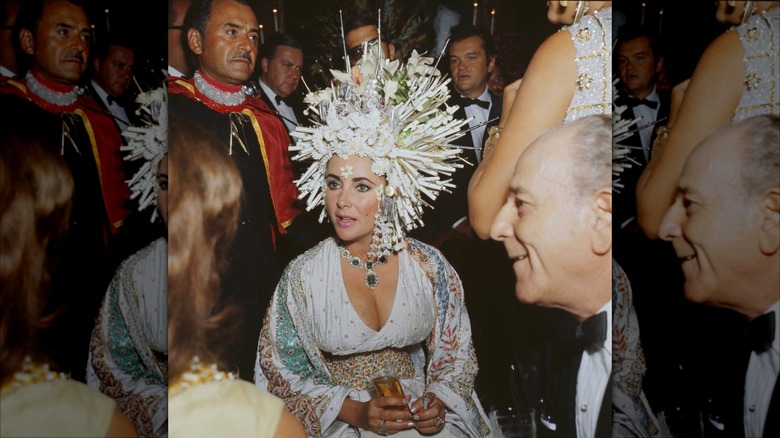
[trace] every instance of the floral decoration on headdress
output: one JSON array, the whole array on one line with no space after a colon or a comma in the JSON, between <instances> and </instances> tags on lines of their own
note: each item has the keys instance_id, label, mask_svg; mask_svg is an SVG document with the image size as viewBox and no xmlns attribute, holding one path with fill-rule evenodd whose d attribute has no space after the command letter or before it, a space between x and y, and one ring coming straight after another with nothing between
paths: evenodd
<instances>
[{"instance_id":1,"label":"floral decoration on headdress","mask_svg":"<svg viewBox=\"0 0 780 438\"><path fill-rule=\"evenodd\" d=\"M124 159L129 161L144 160L146 161L127 183L131 192L131 199L138 199L138 210L143 210L150 205L157 206L157 171L159 163L168 152L167 137L168 118L167 105L167 91L162 87L139 94L135 101L141 105L137 112L145 122L140 126L130 126L122 133L127 139L127 145L123 145L119 150L127 152ZM152 210L151 221L155 220L157 216L157 209Z\"/></svg>"},{"instance_id":2,"label":"floral decoration on headdress","mask_svg":"<svg viewBox=\"0 0 780 438\"><path fill-rule=\"evenodd\" d=\"M424 224L421 218L423 205L428 205L422 195L433 201L440 193L454 187L448 177L458 168L463 166L459 158L461 149L450 144L465 133L460 129L469 120L452 118L457 106L447 107L449 79L443 77L433 64L433 59L413 52L407 63L382 59L381 52L367 49L357 65L346 71L330 71L337 80L331 87L309 93L305 98L313 126L299 126L291 135L299 140L289 149L298 153L292 159L314 161L296 183L300 190L300 199L306 199L307 211L324 204L325 171L328 161L335 155L345 158L352 155L372 158L371 172L386 177L387 185L377 193L381 201L381 223L374 230L381 229L381 255L372 249L374 256L387 255L391 249L396 252L405 246L403 239L406 232ZM323 207L319 221L327 217Z\"/></svg>"}]
</instances>

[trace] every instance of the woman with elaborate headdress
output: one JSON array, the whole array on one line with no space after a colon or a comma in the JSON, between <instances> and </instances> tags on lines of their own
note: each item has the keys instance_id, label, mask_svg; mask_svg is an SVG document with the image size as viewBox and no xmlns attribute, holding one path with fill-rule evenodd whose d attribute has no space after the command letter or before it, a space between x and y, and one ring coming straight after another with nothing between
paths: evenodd
<instances>
[{"instance_id":1,"label":"woman with elaborate headdress","mask_svg":"<svg viewBox=\"0 0 780 438\"><path fill-rule=\"evenodd\" d=\"M167 356L168 351L167 324L168 309L167 302L167 265L168 247L166 237L161 237L131 256L119 266L108 288L92 334L86 375L88 385L113 398L121 411L133 421L142 436L163 436L167 434L168 407L167 388L168 375ZM141 94L137 100L147 117L144 126L130 126L124 135L128 138L128 145L122 148L127 151L127 159L145 161L130 181L131 196L138 199L139 209L153 206L152 221L158 213L167 226L168 159L167 154L167 108L165 90L161 88Z\"/></svg>"},{"instance_id":2,"label":"woman with elaborate headdress","mask_svg":"<svg viewBox=\"0 0 780 438\"><path fill-rule=\"evenodd\" d=\"M639 224L649 237L656 238L661 221L676 195L677 184L688 156L697 144L718 127L753 116L765 114L780 114L780 81L777 76L780 69L780 1L722 1L717 1L716 20L736 26L718 37L708 46L697 64L691 79L675 87L672 93L672 103L668 125L659 129L651 160L637 183L637 207Z\"/></svg>"},{"instance_id":3,"label":"woman with elaborate headdress","mask_svg":"<svg viewBox=\"0 0 780 438\"><path fill-rule=\"evenodd\" d=\"M65 162L51 151L57 146L44 144L42 139L29 132L14 132L10 129L0 133L0 238L2 249L0 256L0 417L0 436L137 436L135 428L109 397L95 392L82 383L71 379L48 362L47 354L38 344L39 336L57 314L42 315L51 289L51 277L58 263L58 247L66 233L70 216L74 183Z\"/></svg>"},{"instance_id":4,"label":"woman with elaborate headdress","mask_svg":"<svg viewBox=\"0 0 780 438\"><path fill-rule=\"evenodd\" d=\"M293 134L299 141L290 149L299 153L292 159L314 161L297 183L309 210L324 205L320 218L332 222L337 236L325 240L289 264L277 287L261 331L255 373L255 384L282 398L311 436L435 435L480 437L492 435L473 387L477 366L461 283L451 266L436 249L405 236L408 231L423 224L421 216L425 202L450 186L447 177L461 165L457 160L460 150L450 144L466 121L452 118L455 108L441 109L448 98L447 82L428 59L414 52L406 64L382 59L381 55L365 49L366 55L348 72L333 72L339 83L306 96L314 125L297 128ZM372 396L372 376L383 368L393 368L406 396Z\"/></svg>"},{"instance_id":5,"label":"woman with elaborate headdress","mask_svg":"<svg viewBox=\"0 0 780 438\"><path fill-rule=\"evenodd\" d=\"M501 120L486 143L483 159L469 183L469 217L475 232L483 238L488 238L492 223L508 194L509 182L520 154L542 133L556 125L594 114L612 114L612 49L612 1L564 1L548 1L548 19L553 23L562 23L566 26L546 39L534 54L523 79L505 87L504 106Z\"/></svg>"}]
</instances>

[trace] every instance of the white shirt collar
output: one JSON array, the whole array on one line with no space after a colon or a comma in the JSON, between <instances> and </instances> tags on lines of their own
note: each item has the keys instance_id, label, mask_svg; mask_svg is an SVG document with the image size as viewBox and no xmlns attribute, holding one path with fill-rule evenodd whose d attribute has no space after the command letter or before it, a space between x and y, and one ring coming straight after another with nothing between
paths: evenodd
<instances>
[{"instance_id":1,"label":"white shirt collar","mask_svg":"<svg viewBox=\"0 0 780 438\"><path fill-rule=\"evenodd\" d=\"M259 79L258 82L263 91L275 107L278 106L276 100L277 94L266 85L262 80L263 79Z\"/></svg>"},{"instance_id":2,"label":"white shirt collar","mask_svg":"<svg viewBox=\"0 0 780 438\"><path fill-rule=\"evenodd\" d=\"M174 67L169 65L168 68L168 74L171 76L180 78L185 76L184 75L181 71L178 70Z\"/></svg>"},{"instance_id":3,"label":"white shirt collar","mask_svg":"<svg viewBox=\"0 0 780 438\"><path fill-rule=\"evenodd\" d=\"M93 80L91 80L91 83L96 93L104 103L108 106L110 106L107 99L108 95L106 91L97 83Z\"/></svg>"}]
</instances>

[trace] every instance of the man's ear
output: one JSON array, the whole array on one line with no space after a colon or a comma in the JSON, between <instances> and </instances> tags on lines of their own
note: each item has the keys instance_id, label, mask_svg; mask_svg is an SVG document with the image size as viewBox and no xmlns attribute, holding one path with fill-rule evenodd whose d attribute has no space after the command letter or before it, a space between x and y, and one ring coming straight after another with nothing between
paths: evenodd
<instances>
[{"instance_id":1,"label":"man's ear","mask_svg":"<svg viewBox=\"0 0 780 438\"><path fill-rule=\"evenodd\" d=\"M606 254L611 250L612 242L612 188L602 188L591 198L590 207L594 220L592 221L591 240L592 250L597 254L602 255Z\"/></svg>"},{"instance_id":2,"label":"man's ear","mask_svg":"<svg viewBox=\"0 0 780 438\"><path fill-rule=\"evenodd\" d=\"M488 63L487 68L488 73L490 73L494 70L495 66L496 57L495 56L491 56Z\"/></svg>"},{"instance_id":3,"label":"man's ear","mask_svg":"<svg viewBox=\"0 0 780 438\"><path fill-rule=\"evenodd\" d=\"M261 61L260 65L261 69L261 73L264 75L268 73L269 58L264 57L260 59L262 60Z\"/></svg>"},{"instance_id":4,"label":"man's ear","mask_svg":"<svg viewBox=\"0 0 780 438\"><path fill-rule=\"evenodd\" d=\"M187 32L187 39L188 45L191 51L195 54L199 56L203 53L203 38L199 31L193 28L189 28Z\"/></svg>"},{"instance_id":5,"label":"man's ear","mask_svg":"<svg viewBox=\"0 0 780 438\"><path fill-rule=\"evenodd\" d=\"M396 51L395 47L393 43L389 43L388 46L389 57L391 60L395 60L396 58Z\"/></svg>"},{"instance_id":6,"label":"man's ear","mask_svg":"<svg viewBox=\"0 0 780 438\"><path fill-rule=\"evenodd\" d=\"M663 70L664 66L664 57L662 56L661 55L658 59L656 66L655 72L656 74L660 74Z\"/></svg>"},{"instance_id":7,"label":"man's ear","mask_svg":"<svg viewBox=\"0 0 780 438\"><path fill-rule=\"evenodd\" d=\"M761 223L760 236L760 249L764 254L769 255L776 253L780 248L780 187L774 187L766 192L762 197L760 203L760 219Z\"/></svg>"},{"instance_id":8,"label":"man's ear","mask_svg":"<svg viewBox=\"0 0 780 438\"><path fill-rule=\"evenodd\" d=\"M20 46L23 51L28 55L33 55L35 50L35 46L34 37L32 31L26 28L21 29L19 34L20 42Z\"/></svg>"}]
</instances>

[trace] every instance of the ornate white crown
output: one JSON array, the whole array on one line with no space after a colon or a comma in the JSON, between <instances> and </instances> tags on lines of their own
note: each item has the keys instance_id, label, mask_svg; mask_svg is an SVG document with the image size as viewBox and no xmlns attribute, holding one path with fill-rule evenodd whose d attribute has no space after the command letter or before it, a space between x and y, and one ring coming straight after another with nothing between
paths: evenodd
<instances>
[{"instance_id":1,"label":"ornate white crown","mask_svg":"<svg viewBox=\"0 0 780 438\"><path fill-rule=\"evenodd\" d=\"M159 163L168 152L167 139L168 114L167 109L167 93L165 88L158 88L139 94L135 101L141 106L136 112L143 117L144 124L140 126L130 126L121 134L127 138L127 145L120 148L127 153L123 159L133 161L141 159L146 161L127 183L131 192L131 199L138 198L138 207L139 211L151 205L157 206L157 171ZM154 221L157 215L156 207L152 212L151 221Z\"/></svg>"},{"instance_id":2,"label":"ornate white crown","mask_svg":"<svg viewBox=\"0 0 780 438\"><path fill-rule=\"evenodd\" d=\"M459 158L461 149L450 143L465 133L460 129L469 120L452 118L457 106L447 107L449 79L444 78L433 64L433 58L420 56L415 50L406 64L382 59L379 51L365 49L363 58L347 72L331 71L338 82L327 88L309 93L304 100L310 105L306 112L314 125L306 127L300 125L291 135L299 140L289 150L298 152L292 160L311 160L315 161L296 183L300 190L300 199L306 199L307 211L324 204L324 176L328 161L335 155L345 158L352 155L371 158L373 162L371 171L387 178L387 184L378 195L382 198L382 217L390 226L390 236L382 235L383 246L397 252L404 247L403 238L406 232L424 224L421 218L424 204L430 206L422 196L434 201L439 193L454 187L447 177L463 165ZM327 216L323 207L320 222Z\"/></svg>"}]
</instances>

